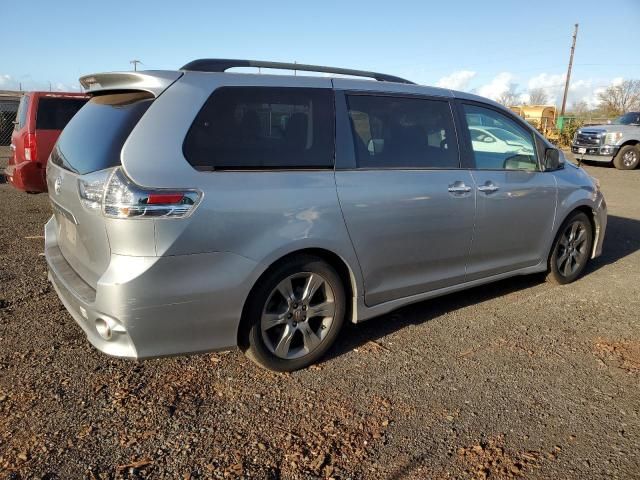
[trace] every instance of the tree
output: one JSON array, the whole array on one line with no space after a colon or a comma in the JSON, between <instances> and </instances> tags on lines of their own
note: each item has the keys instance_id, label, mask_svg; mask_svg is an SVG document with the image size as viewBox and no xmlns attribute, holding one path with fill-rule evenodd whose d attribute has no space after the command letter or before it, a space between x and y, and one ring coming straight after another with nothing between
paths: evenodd
<instances>
[{"instance_id":1,"label":"tree","mask_svg":"<svg viewBox=\"0 0 640 480\"><path fill-rule=\"evenodd\" d=\"M609 86L605 91L599 93L598 97L600 101L600 107L606 115L614 116L619 115L631 110L640 109L640 80L626 80L621 83Z\"/></svg>"},{"instance_id":2,"label":"tree","mask_svg":"<svg viewBox=\"0 0 640 480\"><path fill-rule=\"evenodd\" d=\"M508 107L516 104L519 102L520 94L517 90L517 84L511 83L507 89L497 97L496 101Z\"/></svg>"},{"instance_id":3,"label":"tree","mask_svg":"<svg viewBox=\"0 0 640 480\"><path fill-rule=\"evenodd\" d=\"M534 88L529 91L529 103L532 105L543 105L548 104L549 98L546 92L543 88Z\"/></svg>"},{"instance_id":4,"label":"tree","mask_svg":"<svg viewBox=\"0 0 640 480\"><path fill-rule=\"evenodd\" d=\"M590 110L588 104L583 100L579 100L581 101L574 102L571 107L570 112L575 116L579 118L585 117L589 111Z\"/></svg>"}]
</instances>

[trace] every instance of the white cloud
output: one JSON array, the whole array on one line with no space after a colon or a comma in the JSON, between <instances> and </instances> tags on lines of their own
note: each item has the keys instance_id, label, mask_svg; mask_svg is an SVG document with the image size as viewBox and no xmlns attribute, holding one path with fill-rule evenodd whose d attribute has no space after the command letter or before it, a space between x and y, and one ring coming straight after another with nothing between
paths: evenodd
<instances>
[{"instance_id":1,"label":"white cloud","mask_svg":"<svg viewBox=\"0 0 640 480\"><path fill-rule=\"evenodd\" d=\"M476 72L467 70L461 70L451 73L450 75L442 77L436 84L437 88L438 87L446 88L454 90L466 90L470 81L476 76Z\"/></svg>"},{"instance_id":2,"label":"white cloud","mask_svg":"<svg viewBox=\"0 0 640 480\"><path fill-rule=\"evenodd\" d=\"M529 79L527 86L529 91L535 89L542 89L548 95L548 104L559 104L562 99L562 93L564 88L565 78L565 74L555 74L541 73ZM527 97L526 100L530 99L528 93L522 97Z\"/></svg>"},{"instance_id":3,"label":"white cloud","mask_svg":"<svg viewBox=\"0 0 640 480\"><path fill-rule=\"evenodd\" d=\"M570 83L567 104L569 107L574 104L583 101L591 108L595 107L599 104L598 94L611 84L618 84L624 80L621 78L616 78L606 81L597 83L592 79L577 79L573 78ZM544 89L549 99L548 103L560 106L562 101L565 83L566 74L559 74L541 73L530 78L527 83L528 91L538 88ZM522 94L523 101L529 101L529 93Z\"/></svg>"},{"instance_id":4,"label":"white cloud","mask_svg":"<svg viewBox=\"0 0 640 480\"><path fill-rule=\"evenodd\" d=\"M493 78L491 82L482 86L477 89L477 94L481 96L495 100L503 93L509 89L510 85L513 81L514 75L509 72L501 72Z\"/></svg>"},{"instance_id":5,"label":"white cloud","mask_svg":"<svg viewBox=\"0 0 640 480\"><path fill-rule=\"evenodd\" d=\"M8 86L8 85L11 81L12 80L10 75L6 74L0 74L0 86L4 87Z\"/></svg>"}]
</instances>

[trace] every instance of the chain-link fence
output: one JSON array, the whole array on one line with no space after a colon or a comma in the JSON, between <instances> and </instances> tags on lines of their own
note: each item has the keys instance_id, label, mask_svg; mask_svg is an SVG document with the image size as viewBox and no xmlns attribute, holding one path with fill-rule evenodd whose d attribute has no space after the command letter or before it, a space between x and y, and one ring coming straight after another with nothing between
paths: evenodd
<instances>
[{"instance_id":1,"label":"chain-link fence","mask_svg":"<svg viewBox=\"0 0 640 480\"><path fill-rule=\"evenodd\" d=\"M11 142L11 137L13 130L20 99L19 97L5 96L0 96L0 146L8 146Z\"/></svg>"}]
</instances>

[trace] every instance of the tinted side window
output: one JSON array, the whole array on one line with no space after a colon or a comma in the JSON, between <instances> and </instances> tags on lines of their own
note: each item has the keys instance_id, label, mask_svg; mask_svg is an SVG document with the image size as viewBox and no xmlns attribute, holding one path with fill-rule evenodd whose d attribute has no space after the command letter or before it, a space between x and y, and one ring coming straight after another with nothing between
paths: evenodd
<instances>
[{"instance_id":1,"label":"tinted side window","mask_svg":"<svg viewBox=\"0 0 640 480\"><path fill-rule=\"evenodd\" d=\"M21 129L26 123L28 107L29 99L29 95L24 95L20 101L17 117L18 124L16 129Z\"/></svg>"},{"instance_id":2,"label":"tinted side window","mask_svg":"<svg viewBox=\"0 0 640 480\"><path fill-rule=\"evenodd\" d=\"M36 119L36 129L41 129L62 130L83 105L89 100L85 99L55 98L41 98L38 103Z\"/></svg>"},{"instance_id":3,"label":"tinted side window","mask_svg":"<svg viewBox=\"0 0 640 480\"><path fill-rule=\"evenodd\" d=\"M317 168L332 168L334 159L334 128L333 95L330 89L255 87L223 87L215 91L198 114L185 139L183 150L187 161L196 168L205 170L210 169Z\"/></svg>"},{"instance_id":4,"label":"tinted side window","mask_svg":"<svg viewBox=\"0 0 640 480\"><path fill-rule=\"evenodd\" d=\"M457 168L459 164L457 144L451 110L448 102L436 100L404 98L385 96L347 95L347 101L356 155L357 167L362 168Z\"/></svg>"},{"instance_id":5,"label":"tinted side window","mask_svg":"<svg viewBox=\"0 0 640 480\"><path fill-rule=\"evenodd\" d=\"M505 115L491 109L478 106L465 104L463 105L470 136L476 169L534 170L538 169L533 133Z\"/></svg>"}]
</instances>

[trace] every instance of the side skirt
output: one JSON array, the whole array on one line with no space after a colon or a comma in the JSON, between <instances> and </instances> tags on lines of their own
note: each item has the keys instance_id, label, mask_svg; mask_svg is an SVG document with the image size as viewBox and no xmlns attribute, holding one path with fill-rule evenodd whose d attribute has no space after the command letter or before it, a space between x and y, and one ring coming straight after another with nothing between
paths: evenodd
<instances>
[{"instance_id":1,"label":"side skirt","mask_svg":"<svg viewBox=\"0 0 640 480\"><path fill-rule=\"evenodd\" d=\"M546 262L541 262L536 265L475 280L444 288L389 301L370 307L365 304L363 296L359 296L354 302L357 309L353 317L355 324L387 313L404 306L467 289L501 280L507 278L522 275L526 275L546 271L547 267Z\"/></svg>"}]
</instances>

